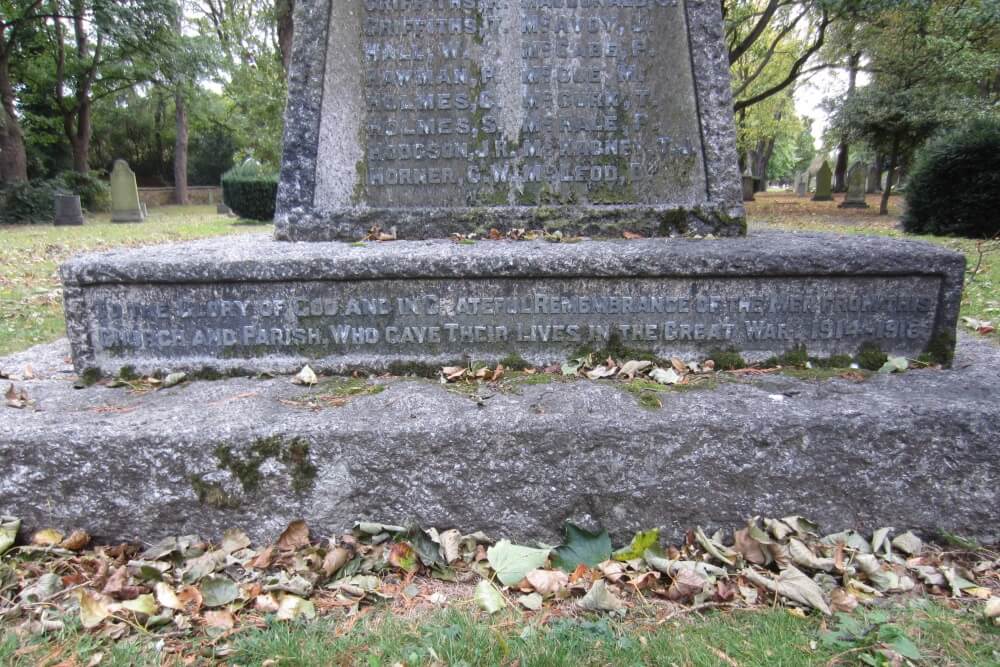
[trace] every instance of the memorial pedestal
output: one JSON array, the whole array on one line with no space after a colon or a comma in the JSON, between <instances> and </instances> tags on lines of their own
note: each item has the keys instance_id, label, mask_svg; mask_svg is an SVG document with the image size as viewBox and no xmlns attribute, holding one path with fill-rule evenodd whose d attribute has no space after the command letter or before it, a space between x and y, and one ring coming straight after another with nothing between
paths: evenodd
<instances>
[{"instance_id":1,"label":"memorial pedestal","mask_svg":"<svg viewBox=\"0 0 1000 667\"><path fill-rule=\"evenodd\" d=\"M854 355L864 346L875 346L887 354L915 358L928 351L939 353L953 344L965 266L963 255L919 242L814 234L761 233L748 238L705 240L664 239L553 243L542 241L406 241L382 243L283 243L264 237L227 238L82 256L62 266L68 330L78 371L113 374L126 367L141 372L211 369L220 373L293 372L305 364L331 371L390 370L479 362L492 364L513 356L541 366L610 347L694 360L732 349L754 362L803 347L814 357Z\"/></svg>"}]
</instances>

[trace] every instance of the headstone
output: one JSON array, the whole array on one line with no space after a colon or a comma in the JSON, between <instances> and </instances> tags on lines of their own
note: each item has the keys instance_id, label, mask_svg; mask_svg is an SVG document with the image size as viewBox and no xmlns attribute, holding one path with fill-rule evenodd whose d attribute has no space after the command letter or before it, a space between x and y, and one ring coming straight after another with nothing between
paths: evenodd
<instances>
[{"instance_id":1,"label":"headstone","mask_svg":"<svg viewBox=\"0 0 1000 667\"><path fill-rule=\"evenodd\" d=\"M283 240L358 240L374 225L397 228L399 239L418 239L517 228L558 228L564 233L621 236L623 229L646 235L694 234L736 235L742 233L743 212L732 119L728 64L719 29L719 3L664 0L606 3L515 1L412 2L303 0L295 5L299 13L276 220L276 236Z\"/></svg>"},{"instance_id":2,"label":"headstone","mask_svg":"<svg viewBox=\"0 0 1000 667\"><path fill-rule=\"evenodd\" d=\"M802 173L797 176L796 191L796 195L799 197L806 197L808 194L808 185L809 177L807 173Z\"/></svg>"},{"instance_id":3,"label":"headstone","mask_svg":"<svg viewBox=\"0 0 1000 667\"><path fill-rule=\"evenodd\" d=\"M80 197L78 195L58 194L54 196L55 212L54 224L57 226L74 226L83 225L85 221L82 212Z\"/></svg>"},{"instance_id":4,"label":"headstone","mask_svg":"<svg viewBox=\"0 0 1000 667\"><path fill-rule=\"evenodd\" d=\"M748 172L742 176L742 193L744 202L748 202L755 201L755 178Z\"/></svg>"},{"instance_id":5,"label":"headstone","mask_svg":"<svg viewBox=\"0 0 1000 667\"><path fill-rule=\"evenodd\" d=\"M142 222L145 218L144 206L139 201L135 174L129 167L126 161L120 159L115 161L111 175L112 222Z\"/></svg>"},{"instance_id":6,"label":"headstone","mask_svg":"<svg viewBox=\"0 0 1000 667\"><path fill-rule=\"evenodd\" d=\"M846 208L865 209L869 208L865 198L868 172L868 166L860 162L856 162L849 171L848 178L848 191L840 208Z\"/></svg>"},{"instance_id":7,"label":"headstone","mask_svg":"<svg viewBox=\"0 0 1000 667\"><path fill-rule=\"evenodd\" d=\"M832 190L832 180L833 174L829 162L825 161L816 175L816 189L812 201L820 202L823 201L833 201Z\"/></svg>"},{"instance_id":8,"label":"headstone","mask_svg":"<svg viewBox=\"0 0 1000 667\"><path fill-rule=\"evenodd\" d=\"M306 363L338 371L496 362L511 354L541 366L563 361L583 348L602 349L613 343L666 357L703 358L724 348L761 360L804 345L814 357L856 353L866 342L914 359L956 326L958 255L892 251L893 240L881 245L834 238L742 238L744 219L719 3L664 0L593 2L444 2L303 0L297 4L296 37L274 240L239 238L84 258L63 266L68 328L79 370L211 369L288 372ZM654 236L709 234L728 238L685 244ZM831 166L822 161L818 176L830 190Z\"/></svg>"}]
</instances>

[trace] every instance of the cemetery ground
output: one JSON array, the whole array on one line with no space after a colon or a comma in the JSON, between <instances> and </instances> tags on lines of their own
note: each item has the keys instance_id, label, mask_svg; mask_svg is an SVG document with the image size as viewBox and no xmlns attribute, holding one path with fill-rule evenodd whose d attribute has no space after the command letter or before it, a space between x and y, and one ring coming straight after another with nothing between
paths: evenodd
<instances>
[{"instance_id":1,"label":"cemetery ground","mask_svg":"<svg viewBox=\"0 0 1000 667\"><path fill-rule=\"evenodd\" d=\"M709 538L692 540L671 557L710 564L728 572L711 592L652 557L646 563L576 567L566 579L552 573L529 585L475 588L481 573L501 584L506 565L482 544L465 545L453 568L461 582L443 581L417 562L411 543L423 559L420 539L380 534L363 536L350 550L359 572L325 582L310 596L298 597L296 574L324 570L334 550L303 543L297 531L285 532L261 570L280 581L270 593L245 577L225 558L198 575L155 587L160 562L191 572L179 546L163 556L115 547L88 547L84 550L15 547L0 559L0 665L143 665L148 664L323 665L854 665L994 665L1000 663L1000 630L997 626L1000 555L951 535L907 558L927 576L906 592L891 592L902 572L875 546L881 570L871 575L859 575L853 585L838 576L839 597L826 616L806 589L798 604L758 586L752 603L746 571L730 568L719 557L732 557ZM9 227L0 230L0 356L64 336L57 266L75 253L230 234L270 232L271 226L249 224L219 215L210 206L152 209L146 223L113 225L107 216L89 219L85 227ZM900 201L894 199L891 217L879 217L875 210L839 210L838 201L819 203L783 194L764 194L748 206L752 232L770 228L908 237L897 229ZM970 265L962 311L967 334L998 340L992 328L1000 317L1000 247L966 240L927 237L929 241L966 253ZM794 560L809 575L823 579L827 556L835 561L830 571L840 575L845 553L851 560L874 545L860 546L854 537L831 549L793 528L790 533L810 548ZM157 630L139 606L149 603L182 621ZM250 562L267 553L266 544L240 555L244 541L236 535L225 554ZM375 553L389 563L374 588L364 561ZM748 539L738 550L747 559L762 545ZM14 592L36 583L35 598L18 599ZM611 598L592 594L599 581L607 581ZM54 535L41 535L36 544L51 546ZM142 558L146 567L129 568L127 562ZM55 541L68 547L73 535ZM96 586L100 595L80 592Z\"/></svg>"}]
</instances>

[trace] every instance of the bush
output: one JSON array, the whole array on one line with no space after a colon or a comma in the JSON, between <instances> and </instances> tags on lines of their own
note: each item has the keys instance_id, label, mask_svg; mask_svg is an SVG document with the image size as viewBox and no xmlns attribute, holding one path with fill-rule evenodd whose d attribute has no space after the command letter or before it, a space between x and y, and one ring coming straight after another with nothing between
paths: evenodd
<instances>
[{"instance_id":1,"label":"bush","mask_svg":"<svg viewBox=\"0 0 1000 667\"><path fill-rule=\"evenodd\" d=\"M964 236L974 238L992 238L1000 233L1000 120L975 121L965 128L944 136L928 145L921 153L912 172L907 188L907 209L903 219L904 229L909 233Z\"/></svg>"},{"instance_id":2,"label":"bush","mask_svg":"<svg viewBox=\"0 0 1000 667\"><path fill-rule=\"evenodd\" d=\"M242 218L264 221L269 221L274 218L278 180L277 174L268 172L259 165L251 162L247 162L228 171L222 176L223 201L230 209Z\"/></svg>"},{"instance_id":3,"label":"bush","mask_svg":"<svg viewBox=\"0 0 1000 667\"><path fill-rule=\"evenodd\" d=\"M55 210L54 197L57 193L66 192L65 184L56 178L49 180L37 180L9 185L0 194L0 200L3 204L0 208L0 221L4 224L50 224L54 222Z\"/></svg>"},{"instance_id":4,"label":"bush","mask_svg":"<svg viewBox=\"0 0 1000 667\"><path fill-rule=\"evenodd\" d=\"M58 178L64 185L64 190L80 196L82 208L90 212L105 212L111 210L111 196L109 183L102 180L93 172L83 174L73 171L67 171L60 174Z\"/></svg>"}]
</instances>

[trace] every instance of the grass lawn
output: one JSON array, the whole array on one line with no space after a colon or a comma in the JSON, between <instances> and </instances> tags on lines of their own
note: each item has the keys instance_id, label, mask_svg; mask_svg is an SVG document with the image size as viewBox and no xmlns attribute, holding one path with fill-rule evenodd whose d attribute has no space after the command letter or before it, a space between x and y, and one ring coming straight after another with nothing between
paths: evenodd
<instances>
[{"instance_id":1,"label":"grass lawn","mask_svg":"<svg viewBox=\"0 0 1000 667\"><path fill-rule=\"evenodd\" d=\"M61 289L57 268L64 260L82 252L106 250L117 247L147 245L230 234L271 232L272 226L251 224L217 214L214 206L171 207L151 208L149 220L140 224L112 224L109 214L88 217L87 224L81 227L29 226L0 226L0 356L65 336Z\"/></svg>"},{"instance_id":2,"label":"grass lawn","mask_svg":"<svg viewBox=\"0 0 1000 667\"><path fill-rule=\"evenodd\" d=\"M883 610L856 612L853 617L867 634L834 641L832 635L843 627L841 618L802 617L783 609L695 613L669 619L639 613L622 621L596 615L554 616L548 612L526 613L505 612L492 617L474 610L471 600L459 600L447 609L418 616L404 611L386 612L369 607L349 619L340 614L308 622L286 623L261 619L257 626L243 626L214 637L204 634L178 640L154 635L132 637L117 643L81 629L78 624L44 637L20 637L7 627L0 637L0 664L12 667L86 665L117 666L205 664L289 666L465 666L506 665L524 667L617 665L788 667L906 663L864 662L880 658L875 651L901 635L913 643L921 658L916 664L971 667L1000 665L1000 631L974 612L921 600Z\"/></svg>"}]
</instances>

